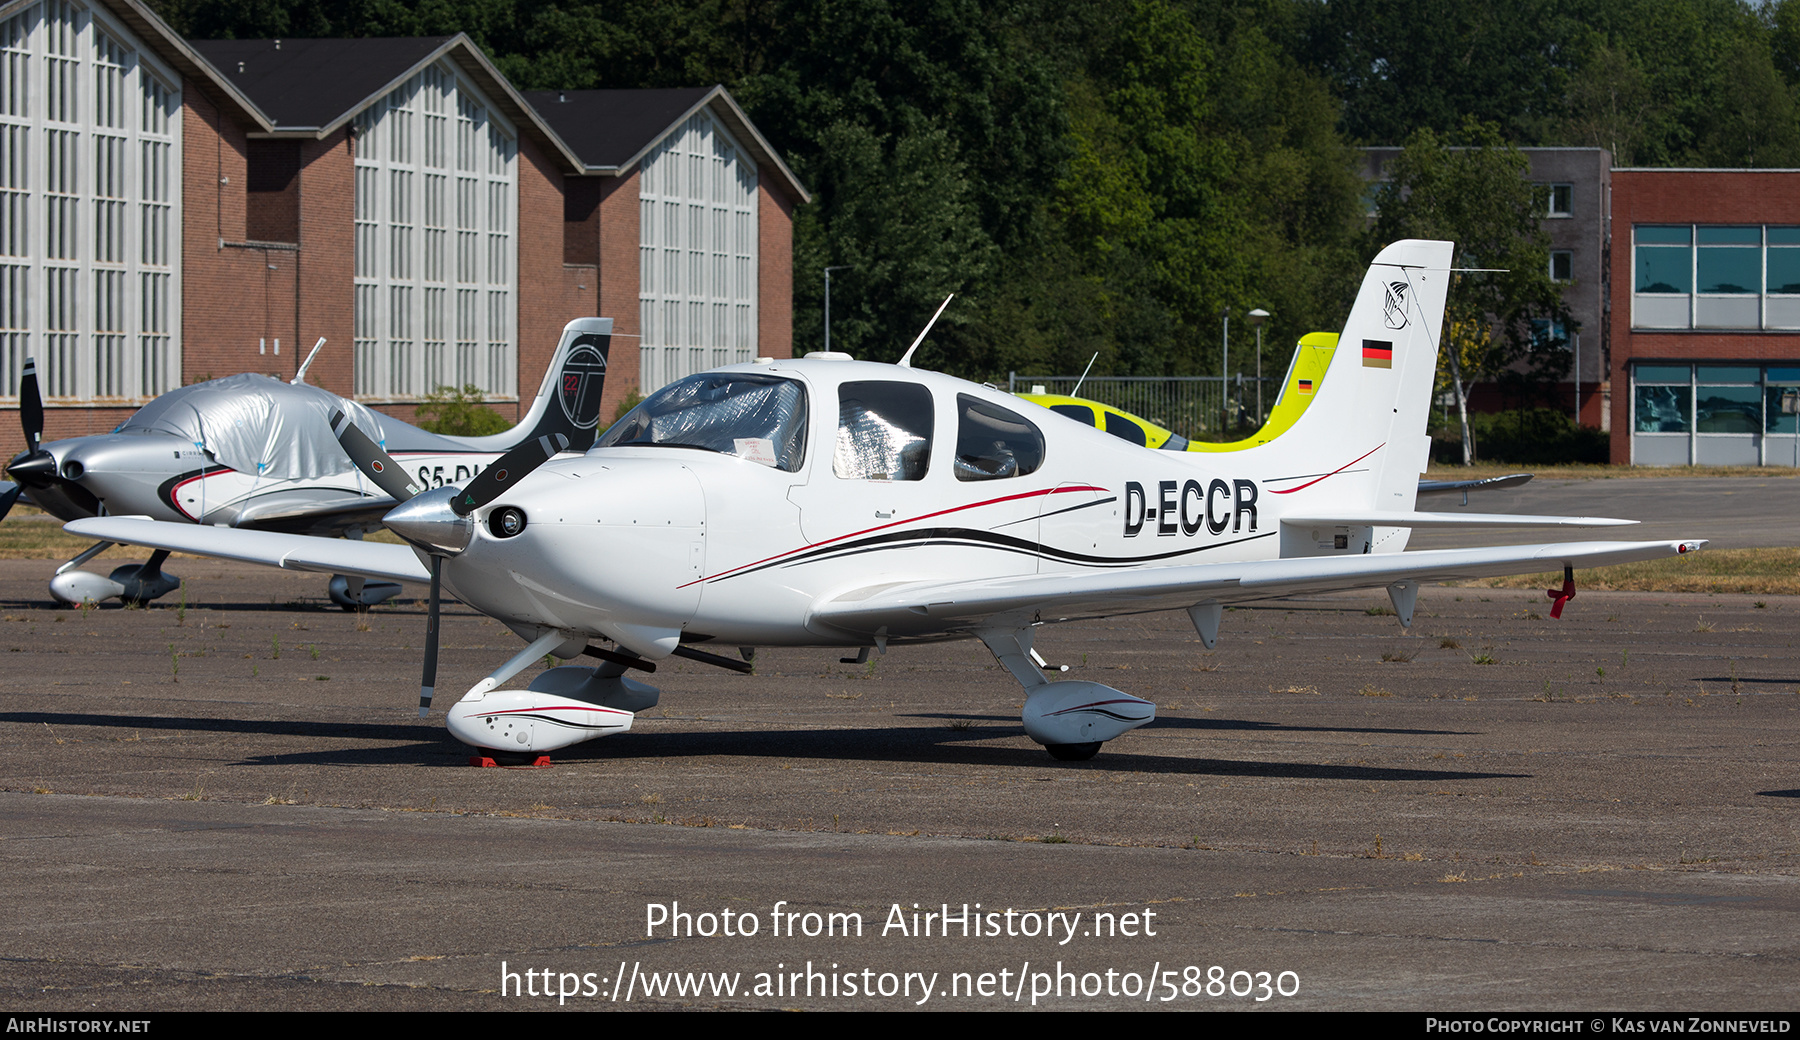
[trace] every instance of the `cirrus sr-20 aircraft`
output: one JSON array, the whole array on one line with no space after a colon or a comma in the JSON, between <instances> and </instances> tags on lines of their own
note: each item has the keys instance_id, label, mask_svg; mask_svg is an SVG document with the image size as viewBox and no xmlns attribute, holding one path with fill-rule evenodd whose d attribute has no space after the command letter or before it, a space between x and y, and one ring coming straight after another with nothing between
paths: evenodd
<instances>
[{"instance_id":1,"label":"cirrus sr-20 aircraft","mask_svg":"<svg viewBox=\"0 0 1800 1040\"><path fill-rule=\"evenodd\" d=\"M1152 701L1091 681L1051 681L1031 644L1040 624L1149 611L1186 610L1206 647L1216 643L1223 604L1322 590L1385 587L1406 626L1421 582L1563 569L1553 615L1574 592L1573 569L1684 554L1704 543L1595 541L1403 552L1411 528L1499 526L1602 527L1631 521L1415 511L1414 497L1427 452L1426 422L1453 247L1448 242L1402 241L1385 248L1370 266L1317 401L1270 443L1220 455L1148 451L985 386L934 373L829 354L730 366L684 378L657 391L577 458L558 458L559 439L546 437L508 452L464 487L419 488L344 415L333 422L349 456L401 503L383 518L406 546L239 530L206 530L143 518L101 517L67 525L85 536L295 568L430 585L421 715L435 692L439 587L507 625L529 645L473 686L447 713L450 732L477 748L534 754L625 731L659 693L636 678L673 654L747 671L745 663L700 647L823 646L868 651L948 639L979 638L1025 690L1024 730L1059 759L1088 759L1107 741L1155 719ZM525 690L499 687L545 654L598 657L598 666L565 665L542 672Z\"/></svg>"}]
</instances>

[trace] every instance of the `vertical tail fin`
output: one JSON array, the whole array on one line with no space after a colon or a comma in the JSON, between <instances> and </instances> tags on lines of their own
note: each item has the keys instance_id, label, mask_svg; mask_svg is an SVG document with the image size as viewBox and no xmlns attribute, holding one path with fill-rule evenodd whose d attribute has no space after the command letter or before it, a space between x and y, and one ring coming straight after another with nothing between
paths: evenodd
<instances>
[{"instance_id":1,"label":"vertical tail fin","mask_svg":"<svg viewBox=\"0 0 1800 1040\"><path fill-rule=\"evenodd\" d=\"M567 438L571 451L583 452L593 445L597 435L614 318L584 317L567 323L532 405L522 420L509 431L484 437L457 438L477 450L501 451L540 437L560 435Z\"/></svg>"},{"instance_id":2,"label":"vertical tail fin","mask_svg":"<svg viewBox=\"0 0 1800 1040\"><path fill-rule=\"evenodd\" d=\"M1369 267L1315 401L1286 433L1267 445L1253 449L1260 470L1271 475L1266 490L1297 506L1307 500L1309 512L1325 501L1360 509L1412 511L1418 478L1429 458L1429 439L1426 431L1448 287L1452 242L1404 240L1385 247Z\"/></svg>"}]
</instances>

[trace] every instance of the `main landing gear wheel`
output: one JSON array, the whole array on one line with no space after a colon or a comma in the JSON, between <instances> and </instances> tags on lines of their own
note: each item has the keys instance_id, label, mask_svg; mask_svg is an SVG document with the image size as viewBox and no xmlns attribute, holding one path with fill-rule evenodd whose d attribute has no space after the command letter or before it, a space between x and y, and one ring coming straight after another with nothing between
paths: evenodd
<instances>
[{"instance_id":1,"label":"main landing gear wheel","mask_svg":"<svg viewBox=\"0 0 1800 1040\"><path fill-rule=\"evenodd\" d=\"M1104 742L1092 742L1065 744L1050 744L1045 746L1050 755L1060 761L1086 761L1094 758Z\"/></svg>"}]
</instances>

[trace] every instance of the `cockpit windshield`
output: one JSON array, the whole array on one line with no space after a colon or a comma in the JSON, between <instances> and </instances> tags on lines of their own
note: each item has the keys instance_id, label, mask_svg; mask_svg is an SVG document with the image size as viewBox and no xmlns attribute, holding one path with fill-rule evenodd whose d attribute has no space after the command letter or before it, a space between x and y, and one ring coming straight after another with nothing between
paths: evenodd
<instances>
[{"instance_id":1,"label":"cockpit windshield","mask_svg":"<svg viewBox=\"0 0 1800 1040\"><path fill-rule=\"evenodd\" d=\"M791 379L738 372L696 374L662 388L612 426L596 443L596 448L639 445L695 448L729 454L785 471L796 472L803 462L807 417L807 396L801 383Z\"/></svg>"}]
</instances>

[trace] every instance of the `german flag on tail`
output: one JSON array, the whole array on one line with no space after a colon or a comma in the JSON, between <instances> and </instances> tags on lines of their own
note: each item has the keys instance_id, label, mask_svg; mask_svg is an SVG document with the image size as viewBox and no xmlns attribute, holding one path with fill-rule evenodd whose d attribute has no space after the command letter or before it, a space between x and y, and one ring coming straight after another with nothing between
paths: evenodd
<instances>
[{"instance_id":1,"label":"german flag on tail","mask_svg":"<svg viewBox=\"0 0 1800 1040\"><path fill-rule=\"evenodd\" d=\"M1364 339L1362 343L1362 363L1364 367L1391 369L1393 364L1393 345L1391 341L1383 341Z\"/></svg>"}]
</instances>

